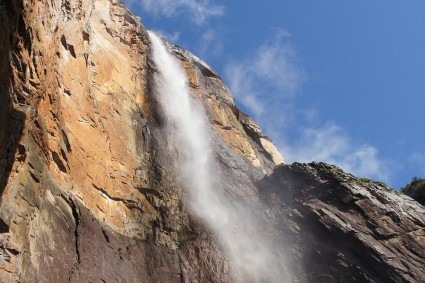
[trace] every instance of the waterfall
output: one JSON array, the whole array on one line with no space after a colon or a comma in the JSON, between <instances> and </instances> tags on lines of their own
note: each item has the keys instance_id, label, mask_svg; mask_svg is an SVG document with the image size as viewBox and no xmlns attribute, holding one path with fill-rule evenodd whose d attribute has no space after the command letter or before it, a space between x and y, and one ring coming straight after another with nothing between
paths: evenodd
<instances>
[{"instance_id":1,"label":"waterfall","mask_svg":"<svg viewBox=\"0 0 425 283\"><path fill-rule=\"evenodd\" d=\"M173 138L174 146L179 150L181 173L184 188L188 193L191 212L202 219L215 234L219 237L232 261L242 274L254 282L285 282L286 274L283 264L283 255L276 252L279 248L274 247L258 228L260 223L249 210L249 208L226 199L220 184L218 173L213 170L211 139L211 127L205 114L192 98L188 84L186 73L179 60L169 53L167 48L159 37L154 32L149 32L151 44L153 60L159 72L156 83L156 88L160 96L161 104L170 123L173 128Z\"/></svg>"}]
</instances>

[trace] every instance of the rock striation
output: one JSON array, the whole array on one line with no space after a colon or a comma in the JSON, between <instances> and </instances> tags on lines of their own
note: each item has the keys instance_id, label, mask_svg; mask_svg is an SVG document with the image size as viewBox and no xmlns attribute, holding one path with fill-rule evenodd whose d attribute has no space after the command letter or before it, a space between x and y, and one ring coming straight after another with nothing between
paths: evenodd
<instances>
[{"instance_id":1,"label":"rock striation","mask_svg":"<svg viewBox=\"0 0 425 283\"><path fill-rule=\"evenodd\" d=\"M292 251L291 256L296 267L301 261L304 265L298 273L303 275L298 279L302 282L424 282L425 278L424 268L425 252L425 209L417 202L401 193L388 188L385 184L354 176L344 172L336 166L320 163L303 164L295 163L291 165L281 165L276 167L273 173L260 181L261 196L266 204L271 207L274 215L280 219L286 235L290 235Z\"/></svg>"},{"instance_id":2,"label":"rock striation","mask_svg":"<svg viewBox=\"0 0 425 283\"><path fill-rule=\"evenodd\" d=\"M240 276L217 238L202 222L189 213L186 193L182 188L176 161L177 150L171 147L164 126L166 119L160 108L152 79L157 69L150 57L150 43L146 30L141 23L119 0L14 1L0 0L0 166L0 282L249 282L249 278ZM332 166L320 163L284 165L282 158L270 140L250 117L238 109L230 92L213 69L200 59L179 47L169 44L169 49L182 63L187 74L192 95L205 110L212 128L214 153L224 186L230 198L236 202L248 202L264 221L275 224L274 239L287 250L292 277L284 279L291 282L425 282L425 209L409 197L399 195L382 184L354 177Z\"/></svg>"}]
</instances>

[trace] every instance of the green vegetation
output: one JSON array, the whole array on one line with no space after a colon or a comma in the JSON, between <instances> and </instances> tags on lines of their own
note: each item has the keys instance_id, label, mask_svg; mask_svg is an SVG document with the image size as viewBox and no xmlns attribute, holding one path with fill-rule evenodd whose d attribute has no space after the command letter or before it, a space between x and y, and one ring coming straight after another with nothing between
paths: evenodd
<instances>
[{"instance_id":1,"label":"green vegetation","mask_svg":"<svg viewBox=\"0 0 425 283\"><path fill-rule=\"evenodd\" d=\"M367 183L373 182L373 181L367 178L359 178L360 182Z\"/></svg>"},{"instance_id":2,"label":"green vegetation","mask_svg":"<svg viewBox=\"0 0 425 283\"><path fill-rule=\"evenodd\" d=\"M401 192L411 197L423 205L425 205L425 179L416 177L414 177L411 182L402 188L401 187Z\"/></svg>"}]
</instances>

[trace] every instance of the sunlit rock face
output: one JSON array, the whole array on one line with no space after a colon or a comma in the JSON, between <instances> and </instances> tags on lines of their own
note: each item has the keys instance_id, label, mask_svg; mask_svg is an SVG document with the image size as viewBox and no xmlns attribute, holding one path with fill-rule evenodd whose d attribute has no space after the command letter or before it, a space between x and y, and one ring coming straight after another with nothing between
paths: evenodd
<instances>
[{"instance_id":1,"label":"sunlit rock face","mask_svg":"<svg viewBox=\"0 0 425 283\"><path fill-rule=\"evenodd\" d=\"M225 245L202 219L191 213L188 192L183 188L178 159L178 151L173 147L166 127L168 118L161 107L160 96L153 83L158 70L152 59L151 45L146 29L119 1L108 0L88 1L14 1L2 0L0 4L0 173L0 282L175 282L267 282L267 278L250 278L231 258ZM318 170L316 165L279 165L283 159L255 122L237 108L232 96L215 71L201 60L185 50L169 44L168 49L181 63L188 79L190 94L204 111L211 129L212 156L227 200L247 207L255 217L262 220L258 229L266 230L274 247L287 253L284 266L291 271L281 282L347 282L358 280L366 282L424 282L425 237L423 208L407 197L402 197L372 182L364 182L337 170Z\"/></svg>"}]
</instances>

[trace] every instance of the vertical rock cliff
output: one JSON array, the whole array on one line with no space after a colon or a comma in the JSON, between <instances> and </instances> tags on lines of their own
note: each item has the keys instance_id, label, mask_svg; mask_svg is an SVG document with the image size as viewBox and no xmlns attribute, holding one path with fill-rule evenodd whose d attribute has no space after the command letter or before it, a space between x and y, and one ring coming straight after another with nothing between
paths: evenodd
<instances>
[{"instance_id":1,"label":"vertical rock cliff","mask_svg":"<svg viewBox=\"0 0 425 283\"><path fill-rule=\"evenodd\" d=\"M112 0L18 0L0 0L0 162L0 282L249 282L254 280L242 272L221 241L203 220L191 213L188 193L183 187L178 160L179 153L166 130L168 116L163 113L154 79L159 70L152 59L150 39L139 18L132 15L120 1ZM387 188L382 184L354 177L332 166L320 163L284 165L280 154L254 121L238 109L229 91L215 71L203 61L181 48L165 43L169 51L180 61L187 75L190 94L206 113L210 127L215 168L220 176L226 201L249 207L277 249L285 253L285 265L290 272L280 282L425 282L425 211L418 203Z\"/></svg>"}]
</instances>

